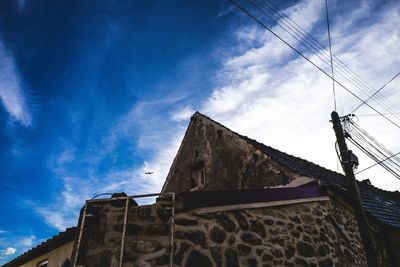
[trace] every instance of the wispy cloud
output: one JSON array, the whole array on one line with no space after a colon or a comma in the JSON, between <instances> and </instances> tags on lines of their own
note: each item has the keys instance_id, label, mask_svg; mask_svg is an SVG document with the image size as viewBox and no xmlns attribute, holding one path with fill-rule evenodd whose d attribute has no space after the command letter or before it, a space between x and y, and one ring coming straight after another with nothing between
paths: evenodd
<instances>
[{"instance_id":1,"label":"wispy cloud","mask_svg":"<svg viewBox=\"0 0 400 267\"><path fill-rule=\"evenodd\" d=\"M256 26L248 26L238 30L236 34L240 52L225 61L223 68L217 74L218 84L212 94L204 103L202 111L237 131L292 154L300 156L332 169L336 169L336 155L334 151L334 141L331 126L328 121L333 104L330 80L303 59L290 56L292 51L270 34L266 34ZM400 23L399 15L400 4L383 10L372 24L356 24L361 16L369 16L371 11L367 4L362 10L351 12L336 16L337 23L333 32L336 55L363 77L373 77L375 88L390 78L395 73L400 62L398 55L399 29L393 25ZM286 10L297 23L309 30L317 26L324 18L318 3L314 1L304 1ZM398 130L393 128L380 118L380 121L363 120L363 125L386 141L395 152L400 150L396 137ZM392 177L381 172L369 173L372 177L380 177L371 179L374 184L389 190L400 189L400 183ZM339 110L342 114L350 111L358 101L341 88L337 87ZM338 79L354 92L365 99L367 95L338 76ZM372 162L359 152L360 160L365 168ZM388 94L393 101L400 99L399 93L393 91ZM307 53L311 59L318 62L314 54ZM397 86L395 81L392 85ZM395 105L399 106L398 100Z\"/></svg>"},{"instance_id":2,"label":"wispy cloud","mask_svg":"<svg viewBox=\"0 0 400 267\"><path fill-rule=\"evenodd\" d=\"M50 161L49 167L63 184L63 189L54 203L63 203L62 207L55 204L45 205L36 209L49 225L61 230L76 223L78 213L85 200L98 193L107 192L124 191L130 194L152 193L159 192L183 137L190 116L196 108L236 131L287 152L307 159L329 168L336 170L336 155L334 149L334 136L328 119L333 107L331 81L302 58L294 57L292 51L278 40L251 23L234 32L232 41L235 45L229 50L230 57L221 58L222 67L215 74L215 85L210 94L197 103L185 101L185 96L177 94L160 98L139 101L105 130L99 143L86 154L79 153L78 149L72 145L55 155ZM400 30L392 25L400 25L399 16L393 16L399 9L399 4L395 9L385 10L376 24L359 26L354 33L355 22L371 12L368 5L354 15L351 11L336 18L338 22L333 29L335 54L364 77L380 76L382 81L386 79L388 71L399 65L400 58L391 56L396 53ZM299 25L308 30L313 30L325 20L320 4L314 1L304 1L285 10ZM142 156L143 162L122 166L111 167L99 174L95 169L105 160L112 159L114 154L118 154L117 147L123 140L128 140L128 144L136 147L133 152ZM348 112L357 101L345 91L338 89L338 101L341 113ZM388 182L373 180L373 184L389 189L400 189L400 185L388 177ZM385 134L392 145L392 149L400 150L396 142L396 134ZM384 133L387 128L385 122L367 122ZM371 52L377 44L370 40L390 40L379 44L379 56ZM84 168L70 168L69 163L80 161ZM361 156L362 164L368 165L369 161ZM154 171L154 174L146 175L144 171ZM308 54L312 59L316 60L315 56Z\"/></svg>"},{"instance_id":3,"label":"wispy cloud","mask_svg":"<svg viewBox=\"0 0 400 267\"><path fill-rule=\"evenodd\" d=\"M212 92L202 103L200 110L228 126L234 130L287 152L307 159L334 170L337 170L337 161L334 149L334 137L329 119L333 106L332 90L330 80L302 58L293 57L293 52L273 36L259 28L254 22L235 31L236 44L231 51L232 56L222 59L224 65L215 75L216 86ZM335 17L336 23L332 33L334 37L334 53L362 77L380 77L374 80L378 86L390 77L389 73L399 65L398 49L400 28L393 26L400 23L398 16L400 5L392 6L382 11L377 20L368 24L357 24L360 19L368 17L372 11L369 5L364 4L361 9L345 13L339 12ZM326 27L324 14L321 4L314 1L304 1L284 11L305 30L320 33L314 38L320 38L320 42L326 43L326 33L321 34L317 27ZM387 132L390 128L384 120L378 121L364 121L364 125L379 136L383 136L394 151L400 150L396 137L396 131ZM152 167L162 166L168 161L165 157L173 158L178 146L175 142L163 143L164 147L153 155ZM381 177L371 180L375 185L389 190L400 189L399 181L379 171L368 173L373 177ZM340 87L337 93L340 113L349 112L357 100ZM187 117L188 108L171 114L171 120L182 122L179 118ZM177 135L163 136L169 140L181 140L184 131L177 131ZM358 152L364 168L372 162ZM397 92L390 92L391 99L400 99ZM320 63L314 54L308 53L312 60ZM358 94L363 94L358 89L347 85ZM379 53L372 53L377 45ZM165 175L156 178L164 181ZM343 77L337 78L345 84ZM358 178L371 178L366 175ZM378 132L371 130L378 127ZM381 43L377 40L388 40ZM276 25L275 30L280 31Z\"/></svg>"},{"instance_id":4,"label":"wispy cloud","mask_svg":"<svg viewBox=\"0 0 400 267\"><path fill-rule=\"evenodd\" d=\"M41 241L37 239L34 235L30 234L31 235L19 235L18 233L5 231L0 236L0 264L5 263L13 258L15 258L16 254L21 253L31 248L36 244Z\"/></svg>"},{"instance_id":5,"label":"wispy cloud","mask_svg":"<svg viewBox=\"0 0 400 267\"><path fill-rule=\"evenodd\" d=\"M179 108L173 112L171 116L172 120L179 122L186 121L190 118L195 111L193 110L191 106L186 106L182 108Z\"/></svg>"},{"instance_id":6,"label":"wispy cloud","mask_svg":"<svg viewBox=\"0 0 400 267\"><path fill-rule=\"evenodd\" d=\"M25 238L21 240L21 244L24 246L31 247L36 239L37 238L33 235L29 235L31 236Z\"/></svg>"},{"instance_id":7,"label":"wispy cloud","mask_svg":"<svg viewBox=\"0 0 400 267\"><path fill-rule=\"evenodd\" d=\"M64 230L68 227L75 226L77 223L77 219L76 215L78 210L76 210L76 206L72 213L71 208L67 209L66 207L62 207L61 209L55 209L55 208L54 204L49 207L36 208L37 213L42 216L45 222L50 226L60 231ZM82 205L84 204L83 202Z\"/></svg>"},{"instance_id":8,"label":"wispy cloud","mask_svg":"<svg viewBox=\"0 0 400 267\"><path fill-rule=\"evenodd\" d=\"M1 251L1 255L11 255L15 254L17 250L16 249L12 247L9 247L5 249L6 250Z\"/></svg>"},{"instance_id":9,"label":"wispy cloud","mask_svg":"<svg viewBox=\"0 0 400 267\"><path fill-rule=\"evenodd\" d=\"M19 122L23 125L28 127L32 125L32 117L27 104L27 99L23 90L21 78L19 74L18 70L10 51L7 50L0 39L0 98L2 103L4 107L13 119Z\"/></svg>"},{"instance_id":10,"label":"wispy cloud","mask_svg":"<svg viewBox=\"0 0 400 267\"><path fill-rule=\"evenodd\" d=\"M33 207L49 226L61 231L76 224L79 211L85 201L100 193L111 193L124 191L130 195L134 194L155 193L159 192L180 142L184 127L171 127L171 120L167 116L171 113L161 114L160 109L167 105L173 105L181 100L185 96L173 94L162 98L155 98L150 101L139 101L112 123L108 129L103 129L95 145L84 151L73 145L68 143L62 145L65 149L51 156L48 163L49 168L53 173L56 180L61 184L62 190L51 204L40 204L32 203ZM144 161L133 165L126 165L112 164L104 170L103 166L104 162L113 162L118 161L114 158L120 151L120 146L122 142L128 143L136 153L140 153ZM181 120L191 115L193 110L186 106L180 111L176 111L176 118ZM150 175L145 175L146 170L154 172ZM157 156L147 156L156 154ZM64 203L60 207L59 203ZM150 201L146 199L141 201Z\"/></svg>"}]
</instances>

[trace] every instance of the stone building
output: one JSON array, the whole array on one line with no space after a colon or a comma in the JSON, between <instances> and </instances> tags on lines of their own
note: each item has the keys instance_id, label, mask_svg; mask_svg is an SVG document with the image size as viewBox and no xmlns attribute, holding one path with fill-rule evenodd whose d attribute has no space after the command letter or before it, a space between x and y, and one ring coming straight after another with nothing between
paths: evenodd
<instances>
[{"instance_id":1,"label":"stone building","mask_svg":"<svg viewBox=\"0 0 400 267\"><path fill-rule=\"evenodd\" d=\"M119 193L108 199L88 200L81 212L76 233L71 259L71 266L202 266L366 266L366 259L356 219L348 193L346 180L344 176L297 157L292 156L235 133L200 113L194 113L161 192L154 204L138 206L134 198ZM367 215L370 232L373 237L376 259L380 266L400 266L400 193L386 191L373 187L368 181L358 182L364 208Z\"/></svg>"}]
</instances>

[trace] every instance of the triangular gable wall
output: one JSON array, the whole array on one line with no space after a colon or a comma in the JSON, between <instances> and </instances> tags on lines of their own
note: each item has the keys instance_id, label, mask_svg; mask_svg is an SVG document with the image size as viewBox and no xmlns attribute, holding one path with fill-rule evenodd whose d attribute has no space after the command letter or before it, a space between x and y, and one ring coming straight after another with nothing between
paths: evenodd
<instances>
[{"instance_id":1,"label":"triangular gable wall","mask_svg":"<svg viewBox=\"0 0 400 267\"><path fill-rule=\"evenodd\" d=\"M201 114L196 112L192 118L178 152L171 167L161 193L172 192L177 193L194 190L218 190L251 189L262 188L288 184L300 176L291 171L287 168L279 164L255 147L247 142L243 137Z\"/></svg>"}]
</instances>

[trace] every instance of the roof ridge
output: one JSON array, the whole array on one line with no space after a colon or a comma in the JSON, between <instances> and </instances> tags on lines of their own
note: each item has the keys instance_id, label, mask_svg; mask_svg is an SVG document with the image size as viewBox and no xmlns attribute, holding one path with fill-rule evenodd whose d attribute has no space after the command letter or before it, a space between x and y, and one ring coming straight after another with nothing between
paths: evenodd
<instances>
[{"instance_id":1,"label":"roof ridge","mask_svg":"<svg viewBox=\"0 0 400 267\"><path fill-rule=\"evenodd\" d=\"M44 246L50 242L51 242L57 238L65 236L67 234L75 235L75 231L77 230L77 227L69 227L55 235L45 240L21 254L16 257L3 265L2 266L2 267L11 266L13 265L10 265L21 260L26 256L29 257L29 254L33 251L39 249L43 246Z\"/></svg>"},{"instance_id":2,"label":"roof ridge","mask_svg":"<svg viewBox=\"0 0 400 267\"><path fill-rule=\"evenodd\" d=\"M233 133L246 140L247 141L251 141L255 142L260 145L264 146L268 148L276 151L282 154L296 158L306 162L317 166L326 170L342 176L344 176L343 174L336 172L320 165L310 161L297 156L292 155L272 147L264 144L254 139L250 138L247 136L240 134L239 133L232 130L220 123L203 114L198 111L196 111L193 115L192 117L196 117L200 116L209 120L216 124ZM252 145L254 144L249 143Z\"/></svg>"},{"instance_id":3,"label":"roof ridge","mask_svg":"<svg viewBox=\"0 0 400 267\"><path fill-rule=\"evenodd\" d=\"M358 180L357 179L358 184L362 185L363 186L373 188L374 190L378 190L383 192L388 193L392 195L400 200L400 191L398 190L394 191L390 191L380 188L374 186L374 185L366 183L365 180L360 181Z\"/></svg>"},{"instance_id":4,"label":"roof ridge","mask_svg":"<svg viewBox=\"0 0 400 267\"><path fill-rule=\"evenodd\" d=\"M238 133L230 129L224 125L214 120L198 111L197 111L193 114L192 118L195 117L202 117L207 119L223 128L245 140L248 143L253 146L255 145L250 142L255 142L256 144L267 148L268 149L273 150L283 155L291 157L313 165L317 167L326 171L330 172L335 175L339 175L341 178L345 178L345 175L342 174L327 168L303 158L284 152L280 150L264 144L254 139L250 138L249 137ZM393 194L397 197L400 197L400 192L398 191L388 191L377 187L371 184L367 184L362 182L363 181L356 180L358 184L361 184L384 192ZM291 167L281 162L280 163L282 164L291 169L293 169ZM274 158L274 156L267 153L270 157ZM297 170L293 170L293 171L298 172Z\"/></svg>"},{"instance_id":5,"label":"roof ridge","mask_svg":"<svg viewBox=\"0 0 400 267\"><path fill-rule=\"evenodd\" d=\"M215 121L197 111L193 116L191 120L204 119L215 125L224 129L230 133L245 141L252 146L271 158L278 163L286 167L294 172L320 181L322 186L332 186L336 188L336 193L339 193L346 197L348 190L348 185L346 177L344 175L324 167L302 158L288 154L272 147L266 145L248 137L233 131L220 123ZM378 188L373 185L366 182L356 181L360 189L360 194L363 201L363 206L367 213L382 223L388 226L400 229L400 214L397 207L400 205L400 193L388 191ZM385 216L390 216L391 220L387 221ZM383 198L385 201L379 201L379 198Z\"/></svg>"}]
</instances>

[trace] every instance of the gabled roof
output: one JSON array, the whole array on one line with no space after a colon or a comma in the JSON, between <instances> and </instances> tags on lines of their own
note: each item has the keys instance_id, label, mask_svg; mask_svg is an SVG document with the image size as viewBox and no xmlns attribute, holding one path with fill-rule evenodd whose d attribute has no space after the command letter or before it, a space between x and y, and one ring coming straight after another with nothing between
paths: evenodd
<instances>
[{"instance_id":1,"label":"gabled roof","mask_svg":"<svg viewBox=\"0 0 400 267\"><path fill-rule=\"evenodd\" d=\"M335 192L345 197L347 196L348 189L346 178L345 176L298 157L293 156L258 142L245 136L235 133L250 144L258 149L265 154L271 157L272 159L297 173L320 181L321 185L334 188ZM391 192L380 189L373 186L367 182L358 182L358 185L363 206L368 215L372 217L381 223L393 228L400 229L400 192ZM208 119L230 131L231 130L207 117L200 113L196 112L194 116L202 116Z\"/></svg>"},{"instance_id":2,"label":"gabled roof","mask_svg":"<svg viewBox=\"0 0 400 267\"><path fill-rule=\"evenodd\" d=\"M36 246L9 262L3 265L2 267L10 267L19 266L28 262L36 258L68 243L74 240L77 227L72 227L65 230L65 231L61 232L49 239Z\"/></svg>"}]
</instances>

